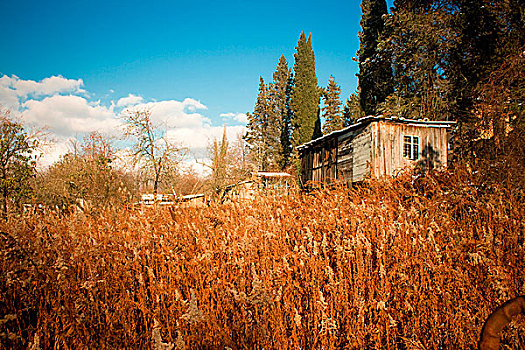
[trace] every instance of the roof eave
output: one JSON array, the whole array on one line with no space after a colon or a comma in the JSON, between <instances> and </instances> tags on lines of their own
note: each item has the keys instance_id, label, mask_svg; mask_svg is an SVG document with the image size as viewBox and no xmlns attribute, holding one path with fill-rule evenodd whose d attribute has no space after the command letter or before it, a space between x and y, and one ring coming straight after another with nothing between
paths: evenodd
<instances>
[{"instance_id":1,"label":"roof eave","mask_svg":"<svg viewBox=\"0 0 525 350\"><path fill-rule=\"evenodd\" d=\"M309 148L325 139L327 139L339 134L342 134L350 130L358 128L366 124L370 123L374 121L387 121L411 125L418 126L436 127L449 128L457 123L454 121L435 121L425 120L407 119L395 117L385 117L381 115L375 116L370 115L370 116L363 117L357 120L356 123L342 129L334 131L326 135L320 137L298 146L295 148L299 151Z\"/></svg>"}]
</instances>

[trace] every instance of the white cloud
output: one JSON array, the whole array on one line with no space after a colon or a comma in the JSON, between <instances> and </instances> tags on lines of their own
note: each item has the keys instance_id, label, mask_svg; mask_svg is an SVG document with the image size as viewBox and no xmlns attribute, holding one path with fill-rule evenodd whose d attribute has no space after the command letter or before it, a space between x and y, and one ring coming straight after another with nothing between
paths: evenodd
<instances>
[{"instance_id":1,"label":"white cloud","mask_svg":"<svg viewBox=\"0 0 525 350\"><path fill-rule=\"evenodd\" d=\"M19 99L16 90L10 88L10 78L5 75L0 78L0 104L8 108L15 110L19 109Z\"/></svg>"},{"instance_id":2,"label":"white cloud","mask_svg":"<svg viewBox=\"0 0 525 350\"><path fill-rule=\"evenodd\" d=\"M20 106L20 99L24 100L29 96L48 96L60 93L86 93L86 91L80 88L83 86L83 80L81 79L76 80L72 79L67 79L59 75L46 78L39 82L31 80L23 80L14 75L10 76L4 75L0 78L0 103L11 109L17 110Z\"/></svg>"},{"instance_id":3,"label":"white cloud","mask_svg":"<svg viewBox=\"0 0 525 350\"><path fill-rule=\"evenodd\" d=\"M202 125L201 127L195 128L177 128L168 130L167 136L170 141L183 145L191 150L201 151L207 149L214 139L221 139L223 134L224 128L223 126L216 126ZM244 126L228 126L226 129L226 134L229 141L233 141L237 140L238 136L244 134L245 130L246 130Z\"/></svg>"},{"instance_id":4,"label":"white cloud","mask_svg":"<svg viewBox=\"0 0 525 350\"><path fill-rule=\"evenodd\" d=\"M215 139L221 139L224 131L224 126L212 126L210 119L198 113L197 110L204 110L208 108L200 102L190 98L186 98L183 102L173 100L153 102L136 105L134 108L141 109L145 108L150 110L152 119L156 122L166 126L166 136L169 141L187 149L188 153L183 162L184 166L194 169L198 173L204 176L209 174L209 169L203 165L209 163L208 152L208 148ZM242 124L235 126L226 126L226 133L228 140L232 142L237 140L239 136L245 133L246 129Z\"/></svg>"},{"instance_id":5,"label":"white cloud","mask_svg":"<svg viewBox=\"0 0 525 350\"><path fill-rule=\"evenodd\" d=\"M98 102L89 102L83 97L72 95L56 95L40 100L31 99L23 103L23 120L39 127L46 127L48 131L60 137L70 137L95 131L106 132L104 133L115 134L119 129L121 122L113 112L111 108L104 107Z\"/></svg>"},{"instance_id":6,"label":"white cloud","mask_svg":"<svg viewBox=\"0 0 525 350\"><path fill-rule=\"evenodd\" d=\"M220 140L223 138L224 126L203 126L202 128L196 129L176 129L168 131L168 137L173 140L182 144L189 148L190 155L185 161L186 165L202 176L206 176L211 173L211 169L206 164L210 165L211 161L209 157L209 148L215 139ZM231 146L240 139L238 138L246 132L245 126L226 126L226 136Z\"/></svg>"},{"instance_id":7,"label":"white cloud","mask_svg":"<svg viewBox=\"0 0 525 350\"><path fill-rule=\"evenodd\" d=\"M40 166L46 167L55 162L70 149L70 138L81 138L90 132L97 131L112 136L117 136L122 129L122 120L118 117L121 111L146 108L151 111L152 120L165 128L167 139L189 150L188 155L182 162L201 174L206 174L207 169L202 163L209 163L207 150L213 140L222 138L224 127L212 125L212 121L201 113L208 108L197 99L187 98L182 101L170 100L147 102L140 95L129 94L116 102L112 101L105 104L98 101L93 101L87 91L83 90L83 80L68 79L61 76L53 76L39 81L23 80L14 75L10 77L5 75L0 77L0 103L9 108L16 114L22 113L22 122L41 128L45 128L55 140L54 144L47 147L40 159ZM239 134L245 134L245 125L227 126L226 132L229 141L233 142L237 140ZM246 124L246 113L225 113L220 116L231 121ZM129 151L123 150L121 162L123 166L129 165Z\"/></svg>"},{"instance_id":8,"label":"white cloud","mask_svg":"<svg viewBox=\"0 0 525 350\"><path fill-rule=\"evenodd\" d=\"M40 82L30 81L32 80L23 80L17 79L13 86L18 92L19 96L26 96L32 94L39 95L37 96L51 95L57 93L73 92L78 93L82 93L86 91L80 88L83 84L83 80L81 79L76 80L63 78L62 76L52 76L44 79Z\"/></svg>"},{"instance_id":9,"label":"white cloud","mask_svg":"<svg viewBox=\"0 0 525 350\"><path fill-rule=\"evenodd\" d=\"M48 167L59 160L61 156L67 153L70 149L70 143L68 139L61 139L59 140L55 140L55 142L43 148L40 152L41 152L40 156L38 160L38 167L44 169Z\"/></svg>"},{"instance_id":10,"label":"white cloud","mask_svg":"<svg viewBox=\"0 0 525 350\"><path fill-rule=\"evenodd\" d=\"M164 124L167 129L178 128L198 128L204 125L211 124L210 120L199 113L196 113L197 110L205 110L208 108L199 101L187 97L184 101L168 100L164 101L152 102L137 105L134 107L140 109L145 108L151 110L151 117L154 122Z\"/></svg>"},{"instance_id":11,"label":"white cloud","mask_svg":"<svg viewBox=\"0 0 525 350\"><path fill-rule=\"evenodd\" d=\"M135 163L133 158L134 158L132 150L129 148L122 148L124 149L120 149L115 152L115 159L112 164L112 166L114 169L126 171L134 171L135 169Z\"/></svg>"},{"instance_id":12,"label":"white cloud","mask_svg":"<svg viewBox=\"0 0 525 350\"><path fill-rule=\"evenodd\" d=\"M210 159L206 158L201 158L203 159L188 159L183 163L183 167L187 169L192 170L199 175L203 177L209 176L211 173L211 168L205 164L211 164Z\"/></svg>"},{"instance_id":13,"label":"white cloud","mask_svg":"<svg viewBox=\"0 0 525 350\"><path fill-rule=\"evenodd\" d=\"M219 115L224 119L231 119L236 121L240 123L246 124L248 123L247 114L243 113L223 113Z\"/></svg>"},{"instance_id":14,"label":"white cloud","mask_svg":"<svg viewBox=\"0 0 525 350\"><path fill-rule=\"evenodd\" d=\"M39 82L31 80L23 80L14 75L10 77L4 75L0 80L0 87L10 89L15 91L17 96L23 97L31 95L41 96L52 95L56 93L65 93L70 92L79 93L83 93L86 91L80 88L83 86L83 79L67 79L59 75L46 78Z\"/></svg>"},{"instance_id":15,"label":"white cloud","mask_svg":"<svg viewBox=\"0 0 525 350\"><path fill-rule=\"evenodd\" d=\"M128 96L129 97L120 98L117 102L116 106L119 107L126 107L135 105L141 103L143 100L144 99L140 96L134 95L130 93Z\"/></svg>"}]
</instances>

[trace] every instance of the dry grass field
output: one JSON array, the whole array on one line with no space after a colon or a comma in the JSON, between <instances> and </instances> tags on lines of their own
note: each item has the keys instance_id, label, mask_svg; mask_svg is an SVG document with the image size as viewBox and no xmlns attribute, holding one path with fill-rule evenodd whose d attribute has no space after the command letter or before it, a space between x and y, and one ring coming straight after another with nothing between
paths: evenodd
<instances>
[{"instance_id":1,"label":"dry grass field","mask_svg":"<svg viewBox=\"0 0 525 350\"><path fill-rule=\"evenodd\" d=\"M0 339L5 348L116 349L126 348L187 349L471 349L475 347L484 321L497 305L519 294L525 294L525 197L522 191L509 189L505 184L487 184L482 177L465 171L439 173L424 177L405 176L386 182L370 182L350 191L343 188L321 189L284 198L277 195L263 195L253 203L237 202L211 205L205 208L137 209L113 208L91 215L78 214L64 215L50 213L11 218L0 226ZM507 347L516 349L525 347L525 321L519 319L509 325L503 340Z\"/></svg>"}]
</instances>

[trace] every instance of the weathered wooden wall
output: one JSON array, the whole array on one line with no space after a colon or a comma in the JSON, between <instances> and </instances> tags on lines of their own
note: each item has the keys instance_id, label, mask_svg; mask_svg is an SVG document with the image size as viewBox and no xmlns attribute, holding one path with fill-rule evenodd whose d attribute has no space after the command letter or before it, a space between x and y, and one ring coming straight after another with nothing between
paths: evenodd
<instances>
[{"instance_id":1,"label":"weathered wooden wall","mask_svg":"<svg viewBox=\"0 0 525 350\"><path fill-rule=\"evenodd\" d=\"M301 169L303 182L310 181L328 183L341 182L350 183L363 180L365 176L371 173L370 165L371 163L371 140L372 134L370 125L332 137L328 137L303 152L301 160Z\"/></svg>"},{"instance_id":2,"label":"weathered wooden wall","mask_svg":"<svg viewBox=\"0 0 525 350\"><path fill-rule=\"evenodd\" d=\"M337 138L330 138L316 145L309 150L303 160L303 172L306 176L304 178L312 181L330 183L336 179L337 151Z\"/></svg>"},{"instance_id":3,"label":"weathered wooden wall","mask_svg":"<svg viewBox=\"0 0 525 350\"><path fill-rule=\"evenodd\" d=\"M372 134L370 124L368 126L354 130L339 136L338 141L337 180L348 183L362 181L370 172Z\"/></svg>"},{"instance_id":4,"label":"weathered wooden wall","mask_svg":"<svg viewBox=\"0 0 525 350\"><path fill-rule=\"evenodd\" d=\"M326 136L320 139L313 141L301 150L301 175L303 183L310 181L327 183L342 182L350 184L364 180L368 176L380 177L395 175L402 169L411 166L419 167L423 171L434 168L446 167L448 142L447 137L447 129L441 124L428 123L381 119L377 119L367 123L357 124L352 128ZM404 136L414 136L419 138L418 160L411 160L403 155Z\"/></svg>"},{"instance_id":5,"label":"weathered wooden wall","mask_svg":"<svg viewBox=\"0 0 525 350\"><path fill-rule=\"evenodd\" d=\"M387 121L378 121L371 124L372 130L372 163L373 175L377 178L394 175L404 168L415 166L419 167L423 170L445 167L447 166L447 132L445 128L440 127L416 125L395 123ZM419 157L416 161L403 157L404 135L419 137Z\"/></svg>"}]
</instances>

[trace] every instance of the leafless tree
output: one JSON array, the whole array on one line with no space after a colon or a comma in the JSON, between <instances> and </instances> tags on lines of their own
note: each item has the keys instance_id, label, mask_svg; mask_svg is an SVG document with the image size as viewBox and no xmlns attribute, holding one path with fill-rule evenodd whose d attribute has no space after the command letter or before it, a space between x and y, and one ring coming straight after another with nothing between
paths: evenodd
<instances>
[{"instance_id":1,"label":"leafless tree","mask_svg":"<svg viewBox=\"0 0 525 350\"><path fill-rule=\"evenodd\" d=\"M157 198L158 188L165 175L169 173L181 161L183 149L179 147L167 138L165 129L159 124L153 122L151 116L151 110L142 108L136 108L127 110L123 112L123 119L125 123L125 135L135 140L133 148L133 154L136 166L138 164L149 183L150 179L153 183L153 192L154 198Z\"/></svg>"}]
</instances>

